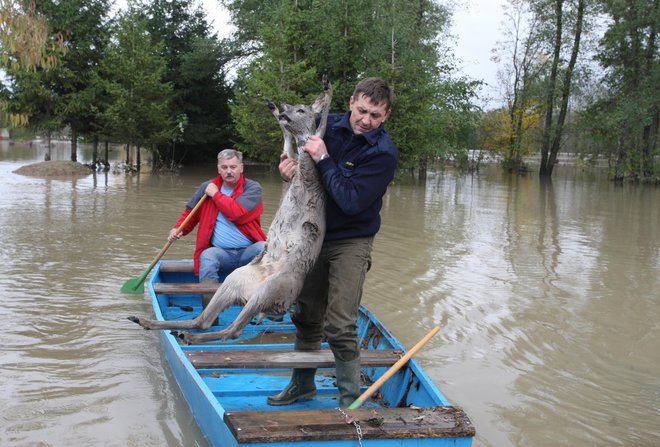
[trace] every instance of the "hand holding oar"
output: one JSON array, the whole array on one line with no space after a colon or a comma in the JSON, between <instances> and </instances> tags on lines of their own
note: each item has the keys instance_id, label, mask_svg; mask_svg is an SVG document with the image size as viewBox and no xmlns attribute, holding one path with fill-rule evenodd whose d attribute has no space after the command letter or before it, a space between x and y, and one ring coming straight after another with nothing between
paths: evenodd
<instances>
[{"instance_id":1,"label":"hand holding oar","mask_svg":"<svg viewBox=\"0 0 660 447\"><path fill-rule=\"evenodd\" d=\"M140 276L127 280L121 288L121 292L126 293L137 293L141 294L144 293L144 283L148 275L156 264L173 243L168 240L144 273ZM205 193L179 227L177 229L177 235L185 227L198 210L207 197Z\"/></svg>"},{"instance_id":2,"label":"hand holding oar","mask_svg":"<svg viewBox=\"0 0 660 447\"><path fill-rule=\"evenodd\" d=\"M436 326L421 340L410 350L402 357L388 370L348 407L349 410L358 408L373 394L393 375L400 369L440 330L440 326Z\"/></svg>"}]
</instances>

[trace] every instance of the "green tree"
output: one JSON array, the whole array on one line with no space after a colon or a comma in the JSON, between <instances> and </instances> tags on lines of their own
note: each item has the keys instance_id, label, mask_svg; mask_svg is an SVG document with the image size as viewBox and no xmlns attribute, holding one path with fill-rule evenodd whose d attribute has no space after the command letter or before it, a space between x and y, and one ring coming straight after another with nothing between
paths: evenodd
<instances>
[{"instance_id":1,"label":"green tree","mask_svg":"<svg viewBox=\"0 0 660 447\"><path fill-rule=\"evenodd\" d=\"M35 69L40 66L45 68L54 66L57 61L57 53L62 51L62 43L63 39L61 34L53 34L49 32L48 25L45 17L37 13L35 1L0 0L0 66L6 69L11 68Z\"/></svg>"},{"instance_id":2,"label":"green tree","mask_svg":"<svg viewBox=\"0 0 660 447\"><path fill-rule=\"evenodd\" d=\"M62 128L61 118L55 114L56 101L50 88L53 71L40 69L32 70L27 70L14 68L9 71L11 78L11 92L8 96L7 109L11 114L25 117L24 125L29 125L32 129L45 132L47 141L47 148L43 158L48 162L51 158L51 135Z\"/></svg>"},{"instance_id":3,"label":"green tree","mask_svg":"<svg viewBox=\"0 0 660 447\"><path fill-rule=\"evenodd\" d=\"M530 139L529 133L537 128L529 125L526 117L537 115L540 110L540 101L542 94L541 76L547 65L547 59L544 55L543 41L538 38L537 32L541 23L538 15L534 13L526 0L509 0L505 13L505 39L497 49L495 60L503 64L498 73L508 113L508 143L503 159L503 166L510 171L524 170L523 157L529 153L528 146L524 143Z\"/></svg>"},{"instance_id":4,"label":"green tree","mask_svg":"<svg viewBox=\"0 0 660 447\"><path fill-rule=\"evenodd\" d=\"M101 113L102 125L98 132L109 136L115 141L126 142L126 162L131 166L130 148L136 146L136 164L140 166L139 147L148 147L153 150L157 145L169 142L174 138L175 126L170 113L169 104L171 93L171 85L164 81L166 66L165 60L162 55L162 43L154 43L147 29L147 22L143 15L131 7L125 12L121 13L113 30L115 36L102 63L98 83L104 91L105 105Z\"/></svg>"},{"instance_id":5,"label":"green tree","mask_svg":"<svg viewBox=\"0 0 660 447\"><path fill-rule=\"evenodd\" d=\"M372 0L355 3L351 1L323 2L304 0L254 2L249 0L225 1L239 31L233 44L238 53L249 58L237 75L232 113L244 149L260 159L275 161L280 150L278 129L262 102L263 97L286 103L309 102L318 92L322 72L327 72L335 90L332 109L336 111L345 111L354 86L364 76L381 76L391 82L395 92L395 102L388 128L400 150L403 166L418 167L425 172L427 162L439 156L467 134L459 123L473 123L457 117L470 108L466 99L474 95L475 83L451 80L452 65L450 59L441 59L439 55L444 53L441 36L448 23L449 13L433 1Z\"/></svg>"},{"instance_id":6,"label":"green tree","mask_svg":"<svg viewBox=\"0 0 660 447\"><path fill-rule=\"evenodd\" d=\"M551 177L560 148L560 144L563 136L563 130L568 110L569 99L571 95L573 78L580 48L586 5L585 0L577 0L572 2L563 0L551 0L555 7L550 9L554 14L547 18L546 23L554 23L547 35L552 42L552 61L549 75L545 84L546 96L543 111L545 116L543 128L539 174L545 177ZM549 6L544 0L535 5L538 13L543 19L545 10ZM566 27L567 17L571 7L572 17L571 27ZM567 60L565 47L569 47L570 51L567 65L563 62ZM558 112L557 118L553 118L556 108ZM565 31L572 37L567 39L565 35Z\"/></svg>"},{"instance_id":7,"label":"green tree","mask_svg":"<svg viewBox=\"0 0 660 447\"><path fill-rule=\"evenodd\" d=\"M660 68L657 38L660 27L660 2L656 0L632 0L626 1L600 0L602 11L610 19L608 28L600 42L597 59L606 71L602 81L606 87L583 115L584 120L597 138L609 144L614 151L615 164L613 178L617 180L658 181L658 132L660 120Z\"/></svg>"},{"instance_id":8,"label":"green tree","mask_svg":"<svg viewBox=\"0 0 660 447\"><path fill-rule=\"evenodd\" d=\"M227 80L226 68L229 61L229 53L227 47L215 37L201 37L194 39L191 51L183 56L180 69L179 86L184 92L185 105L180 111L185 117L186 122L182 136L182 147L185 152L179 156L188 160L206 160L215 158L220 149L230 146L235 134L231 118L229 105L232 97L232 92Z\"/></svg>"},{"instance_id":9,"label":"green tree","mask_svg":"<svg viewBox=\"0 0 660 447\"><path fill-rule=\"evenodd\" d=\"M66 52L60 59L58 64L49 70L38 70L33 77L16 77L15 89L23 95L30 96L32 90L36 100L26 101L33 106L31 112L33 117L41 117L48 123L58 123L71 128L71 161L77 161L77 145L78 137L91 129L98 117L96 113L97 87L93 82L108 38L107 16L109 11L109 0L61 0L56 2L45 0L38 3L36 11L46 17L53 32L63 35Z\"/></svg>"},{"instance_id":10,"label":"green tree","mask_svg":"<svg viewBox=\"0 0 660 447\"><path fill-rule=\"evenodd\" d=\"M49 69L56 65L59 56L63 54L65 50L62 34L54 34L50 32L45 17L37 13L34 1L25 2L13 0L0 0L0 68L4 69L10 76L23 71L31 71ZM24 113L11 113L2 117L3 125L5 121L15 126L28 124L28 115ZM0 100L0 109L5 112L16 109L15 105L10 105L8 100L14 91L4 88Z\"/></svg>"},{"instance_id":11,"label":"green tree","mask_svg":"<svg viewBox=\"0 0 660 447\"><path fill-rule=\"evenodd\" d=\"M208 158L215 155L220 147L229 146L234 133L229 112L229 103L231 99L231 91L227 85L225 66L230 58L229 50L211 33L202 8L192 0L154 0L143 5L146 14L149 32L155 42L162 42L162 54L166 61L166 69L164 80L172 85L172 99L170 103L170 116L175 120L179 117L186 117L181 122L186 124L174 147L174 140L166 145L159 145L159 155L163 162L172 165L185 158L190 160Z\"/></svg>"}]
</instances>

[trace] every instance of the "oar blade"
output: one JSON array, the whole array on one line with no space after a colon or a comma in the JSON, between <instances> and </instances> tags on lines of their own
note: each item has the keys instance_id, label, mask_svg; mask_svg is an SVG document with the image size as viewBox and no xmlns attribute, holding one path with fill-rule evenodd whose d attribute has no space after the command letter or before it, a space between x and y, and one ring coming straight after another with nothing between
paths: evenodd
<instances>
[{"instance_id":1,"label":"oar blade","mask_svg":"<svg viewBox=\"0 0 660 447\"><path fill-rule=\"evenodd\" d=\"M128 279L121 288L121 292L125 293L144 294L144 283L146 278L146 274L139 277Z\"/></svg>"}]
</instances>

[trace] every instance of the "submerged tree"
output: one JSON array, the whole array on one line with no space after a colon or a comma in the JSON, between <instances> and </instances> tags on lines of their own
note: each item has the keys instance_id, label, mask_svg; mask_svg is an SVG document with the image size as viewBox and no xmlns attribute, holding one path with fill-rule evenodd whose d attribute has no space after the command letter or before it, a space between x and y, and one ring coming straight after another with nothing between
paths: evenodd
<instances>
[{"instance_id":1,"label":"submerged tree","mask_svg":"<svg viewBox=\"0 0 660 447\"><path fill-rule=\"evenodd\" d=\"M553 41L552 50L552 59L550 73L545 84L546 96L543 111L545 115L541 148L541 159L539 174L545 177L551 176L560 149L564 126L568 110L569 99L571 95L573 78L580 48L586 5L585 0L575 0L574 2L562 0L551 0L554 4L554 26L550 28L549 37ZM570 29L566 25L567 7L573 7L573 16ZM543 14L543 9L550 5L540 1L536 6L539 15ZM566 59L565 50L566 46L570 47L570 55L568 59L568 63L564 65ZM567 39L564 32L568 28L567 34L572 37ZM559 111L555 120L555 111Z\"/></svg>"},{"instance_id":2,"label":"submerged tree","mask_svg":"<svg viewBox=\"0 0 660 447\"><path fill-rule=\"evenodd\" d=\"M103 57L108 35L107 16L109 12L109 0L61 0L56 2L44 0L37 3L37 12L45 17L53 31L63 36L66 48L66 54L59 58L59 63L49 70L37 70L33 76L24 77L18 76L15 88L23 95L33 95L40 99L29 103L39 106L30 111L32 116L43 117L47 123L58 123L63 126L69 126L71 134L71 161L77 161L77 147L78 137L89 130L97 118L96 107L98 102L97 91L94 81L99 64Z\"/></svg>"},{"instance_id":3,"label":"submerged tree","mask_svg":"<svg viewBox=\"0 0 660 447\"><path fill-rule=\"evenodd\" d=\"M101 133L112 136L114 140L126 143L126 163L131 166L130 150L132 146L136 146L136 165L140 166L139 147L148 147L153 150L157 145L172 140L174 132L174 127L169 108L171 85L164 81L165 71L165 60L161 53L161 43L154 43L147 30L147 22L143 15L134 9L130 8L121 14L114 29L115 38L108 49L106 58L102 62L100 83L105 95L105 106L102 112L103 126Z\"/></svg>"},{"instance_id":4,"label":"submerged tree","mask_svg":"<svg viewBox=\"0 0 660 447\"><path fill-rule=\"evenodd\" d=\"M603 11L612 20L600 43L597 59L607 72L603 80L606 88L584 115L594 133L604 141L611 143L615 152L614 179L619 180L626 178L643 181L658 181L658 133L660 121L660 59L657 40L660 27L660 2L656 0L632 0L624 2L601 0Z\"/></svg>"},{"instance_id":5,"label":"submerged tree","mask_svg":"<svg viewBox=\"0 0 660 447\"><path fill-rule=\"evenodd\" d=\"M153 41L162 43L161 53L166 62L164 78L172 87L170 110L172 129L177 137L167 143L158 145L158 157L162 164L172 166L184 159L197 160L214 157L219 148L231 146L233 131L229 110L231 91L227 84L226 65L230 57L229 49L212 34L203 9L194 0L155 0L151 1L140 1L146 16L148 29Z\"/></svg>"},{"instance_id":6,"label":"submerged tree","mask_svg":"<svg viewBox=\"0 0 660 447\"><path fill-rule=\"evenodd\" d=\"M503 64L498 73L506 104L508 119L508 143L503 155L503 166L510 171L522 170L524 166L523 158L528 152L524 142L530 138L530 134L539 128L536 120L529 121L526 117L539 115L540 109L541 86L540 82L547 60L543 52L543 42L534 36L540 25L538 16L534 14L526 0L510 0L505 12L507 29L505 36L507 40L501 42L495 56L495 61Z\"/></svg>"}]
</instances>

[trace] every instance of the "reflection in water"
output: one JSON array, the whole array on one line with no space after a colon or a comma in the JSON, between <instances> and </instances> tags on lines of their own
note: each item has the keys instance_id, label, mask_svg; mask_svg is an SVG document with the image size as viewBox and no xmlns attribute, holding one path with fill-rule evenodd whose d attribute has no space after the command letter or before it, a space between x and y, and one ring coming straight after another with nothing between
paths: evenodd
<instances>
[{"instance_id":1,"label":"reflection in water","mask_svg":"<svg viewBox=\"0 0 660 447\"><path fill-rule=\"evenodd\" d=\"M660 266L660 193L657 188L614 185L596 176L585 178L560 165L552 182L542 183L535 177L508 177L494 169L475 176L431 175L424 186L398 179L385 197L382 229L376 239L373 267L366 280L364 302L409 348L438 323L442 331L416 356L449 399L465 408L477 427L475 446L626 445L655 445L660 438L660 359L656 352L660 336L659 270ZM200 182L213 176L214 166L191 167L178 176L96 174L76 179L38 179L12 174L14 169L44 157L39 148L0 145L0 259L4 273L0 278L0 322L6 329L0 359L0 425L0 446L63 445L153 446L206 445L164 364L155 332L137 330L124 316L151 313L146 299L118 292L125 280L141 274L163 244L179 213ZM264 227L271 222L283 188L275 173L247 166L247 174L263 183L265 195ZM191 257L195 239L190 235L172 246L165 257L170 260Z\"/></svg>"}]
</instances>

